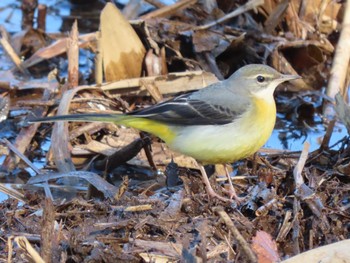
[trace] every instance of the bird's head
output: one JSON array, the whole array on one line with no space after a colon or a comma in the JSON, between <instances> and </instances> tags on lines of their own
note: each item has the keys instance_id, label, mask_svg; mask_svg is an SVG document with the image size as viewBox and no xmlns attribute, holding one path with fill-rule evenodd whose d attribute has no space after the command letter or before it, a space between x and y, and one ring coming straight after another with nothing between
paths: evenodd
<instances>
[{"instance_id":1,"label":"bird's head","mask_svg":"<svg viewBox=\"0 0 350 263\"><path fill-rule=\"evenodd\" d=\"M238 84L239 82L240 88L244 89L253 95L259 97L265 98L269 96L271 97L274 91L278 85L286 81L301 78L297 75L285 75L280 73L274 69L266 65L256 64L251 64L243 67L236 71L228 80Z\"/></svg>"}]
</instances>

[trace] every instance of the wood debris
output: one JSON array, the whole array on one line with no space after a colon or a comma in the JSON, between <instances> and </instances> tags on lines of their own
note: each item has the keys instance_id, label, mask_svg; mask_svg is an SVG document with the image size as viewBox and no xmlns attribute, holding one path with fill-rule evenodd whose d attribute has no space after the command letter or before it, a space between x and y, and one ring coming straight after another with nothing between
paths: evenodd
<instances>
[{"instance_id":1,"label":"wood debris","mask_svg":"<svg viewBox=\"0 0 350 263\"><path fill-rule=\"evenodd\" d=\"M70 6L71 17L82 17L63 30L65 20L62 16L62 33L44 32L48 15L61 7L47 6L34 0L25 0L22 4L0 5L0 13L7 9L13 10L0 27L1 60L0 77L0 192L8 195L0 203L1 240L0 247L0 260L10 262L277 262L318 262L330 259L348 261L350 210L349 179L350 169L348 133L334 142L332 138L340 128L350 130L346 90L349 85L349 33L350 1L324 1L282 0L208 1L182 0L170 5L155 0L129 1L121 10L111 3L95 8L101 1L89 0L89 10L98 10L99 25L87 24L96 29L83 30L84 12L74 16L74 5L83 8L78 1ZM276 125L281 148L263 150L257 155L238 162L229 171L236 192L245 201L228 204L208 198L202 181L192 159L169 150L158 138L119 125L102 123L81 123L29 124L25 121L32 116L94 112L125 113L160 102L177 94L193 91L226 78L243 65L254 63L267 64L286 74L299 74L303 78L276 90L276 99L279 116ZM218 193L229 190L224 170L208 166L207 172ZM295 140L308 140L316 132L322 133L317 146L310 150L308 141L299 145L296 152L289 149ZM337 103L336 111L344 126L335 119L328 121L321 119L329 106L333 112L334 96ZM9 33L8 21L14 23L12 15L25 10L22 21L15 21L21 30ZM38 8L37 27L33 19Z\"/></svg>"}]
</instances>

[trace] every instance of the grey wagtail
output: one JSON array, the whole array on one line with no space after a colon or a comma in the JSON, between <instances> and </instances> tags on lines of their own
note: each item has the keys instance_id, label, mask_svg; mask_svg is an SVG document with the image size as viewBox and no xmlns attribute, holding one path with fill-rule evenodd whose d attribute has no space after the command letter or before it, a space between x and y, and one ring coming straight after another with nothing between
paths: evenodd
<instances>
[{"instance_id":1,"label":"grey wagtail","mask_svg":"<svg viewBox=\"0 0 350 263\"><path fill-rule=\"evenodd\" d=\"M212 84L198 91L182 95L150 107L125 114L82 114L55 116L30 120L30 122L40 122L63 121L110 122L135 128L155 135L162 139L171 149L194 158L202 164L222 164L231 163L249 156L253 154L261 148L270 136L274 127L276 116L276 108L273 94L276 87L283 82L299 78L297 75L283 75L267 65L252 64L240 68L226 80ZM225 201L229 200L216 193L212 188L202 165L199 165L208 194Z\"/></svg>"}]
</instances>

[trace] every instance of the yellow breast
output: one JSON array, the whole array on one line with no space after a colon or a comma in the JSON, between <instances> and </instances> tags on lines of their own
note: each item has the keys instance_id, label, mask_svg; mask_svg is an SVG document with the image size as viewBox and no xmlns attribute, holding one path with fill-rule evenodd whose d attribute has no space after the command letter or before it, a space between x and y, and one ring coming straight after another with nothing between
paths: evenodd
<instances>
[{"instance_id":1,"label":"yellow breast","mask_svg":"<svg viewBox=\"0 0 350 263\"><path fill-rule=\"evenodd\" d=\"M252 99L252 106L239 118L232 123L224 125L208 125L180 127L171 127L176 135L172 140L165 140L170 147L176 151L192 157L203 163L207 164L224 163L233 162L251 155L261 148L270 136L274 127L276 116L276 109L274 99L267 100L257 97Z\"/></svg>"}]
</instances>

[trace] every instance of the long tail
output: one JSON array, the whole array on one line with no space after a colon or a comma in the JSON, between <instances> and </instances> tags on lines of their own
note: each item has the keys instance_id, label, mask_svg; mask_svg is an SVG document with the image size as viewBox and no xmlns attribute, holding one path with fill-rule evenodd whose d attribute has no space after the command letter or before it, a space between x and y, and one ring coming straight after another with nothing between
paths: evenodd
<instances>
[{"instance_id":1,"label":"long tail","mask_svg":"<svg viewBox=\"0 0 350 263\"><path fill-rule=\"evenodd\" d=\"M121 114L109 114L101 113L103 114L93 113L91 113L86 114L81 114L63 115L40 118L36 118L30 119L27 121L30 123L41 122L45 122L45 123L49 122L64 121L70 121L91 122L110 122L118 124L119 123L124 119L126 119L128 116Z\"/></svg>"},{"instance_id":2,"label":"long tail","mask_svg":"<svg viewBox=\"0 0 350 263\"><path fill-rule=\"evenodd\" d=\"M90 114L80 114L64 115L54 116L42 118L35 118L27 120L29 123L42 122L70 121L91 122L111 122L111 123L123 125L141 130L155 135L159 137L166 142L171 142L175 135L174 131L172 130L170 126L164 123L143 117L139 117L130 115L118 114L109 114L105 113L99 114L92 113Z\"/></svg>"}]
</instances>

